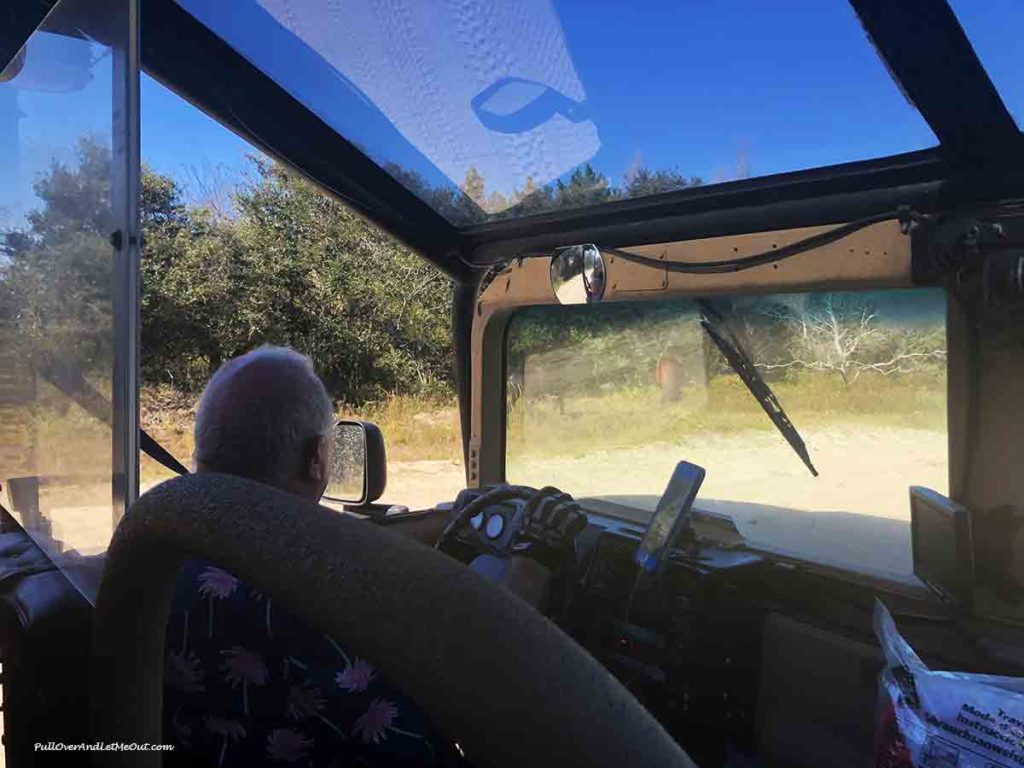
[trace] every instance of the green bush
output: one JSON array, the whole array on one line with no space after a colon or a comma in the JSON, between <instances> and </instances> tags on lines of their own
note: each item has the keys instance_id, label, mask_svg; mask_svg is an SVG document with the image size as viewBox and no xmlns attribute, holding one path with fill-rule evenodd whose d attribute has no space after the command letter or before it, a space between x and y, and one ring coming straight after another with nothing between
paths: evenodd
<instances>
[{"instance_id":1,"label":"green bush","mask_svg":"<svg viewBox=\"0 0 1024 768\"><path fill-rule=\"evenodd\" d=\"M443 396L451 393L450 282L439 270L304 180L271 163L254 160L254 180L234 192L235 218L216 218L206 211L183 205L175 182L148 171L143 175L145 244L143 255L143 373L146 384L169 384L183 391L198 391L220 363L263 343L289 345L310 355L336 400L355 404L396 394Z\"/></svg>"}]
</instances>

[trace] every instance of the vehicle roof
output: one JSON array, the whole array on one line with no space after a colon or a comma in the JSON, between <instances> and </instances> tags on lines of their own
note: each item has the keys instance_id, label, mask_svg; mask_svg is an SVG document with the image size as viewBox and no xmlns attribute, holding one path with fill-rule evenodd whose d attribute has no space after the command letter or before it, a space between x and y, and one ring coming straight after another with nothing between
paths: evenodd
<instances>
[{"instance_id":1,"label":"vehicle roof","mask_svg":"<svg viewBox=\"0 0 1024 768\"><path fill-rule=\"evenodd\" d=\"M635 6L546 0L479 3L353 0L342 5L326 0L141 0L141 65L151 74L269 155L289 164L460 279L493 262L579 241L614 247L771 229L835 223L911 205L922 211L1020 197L1024 152L1020 131L1003 98L1024 102L1008 44L1024 13L1009 1L1001 8L954 0L959 17L947 0L837 0L773 4L742 0L684 8L665 0L648 0ZM1002 96L964 29L967 25L1004 90Z\"/></svg>"}]
</instances>

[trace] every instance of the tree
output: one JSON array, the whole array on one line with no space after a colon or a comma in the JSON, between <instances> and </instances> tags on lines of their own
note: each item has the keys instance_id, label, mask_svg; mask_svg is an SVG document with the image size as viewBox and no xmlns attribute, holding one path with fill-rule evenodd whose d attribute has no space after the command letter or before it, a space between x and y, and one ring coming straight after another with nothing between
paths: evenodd
<instances>
[{"instance_id":1,"label":"tree","mask_svg":"<svg viewBox=\"0 0 1024 768\"><path fill-rule=\"evenodd\" d=\"M588 163L576 168L570 175L568 182L558 181L555 186L553 200L555 208L568 208L581 207L606 201L615 197L615 191L610 187L607 177L596 170Z\"/></svg>"},{"instance_id":2,"label":"tree","mask_svg":"<svg viewBox=\"0 0 1024 768\"><path fill-rule=\"evenodd\" d=\"M517 203L529 198L538 191L538 187L532 175L528 175L524 183L522 190L517 190L514 195L514 201Z\"/></svg>"},{"instance_id":3,"label":"tree","mask_svg":"<svg viewBox=\"0 0 1024 768\"><path fill-rule=\"evenodd\" d=\"M201 164L190 164L187 169L187 183L193 207L205 210L215 219L228 219L234 216L232 201L235 189L240 184L236 173L223 163L214 163L204 160Z\"/></svg>"},{"instance_id":4,"label":"tree","mask_svg":"<svg viewBox=\"0 0 1024 768\"><path fill-rule=\"evenodd\" d=\"M451 391L451 351L449 329L451 289L448 279L430 264L303 179L266 161L254 161L253 182L237 190L232 204L237 216L232 220L216 219L202 210L187 209L184 221L167 216L150 216L143 262L143 322L144 374L147 381L170 383L184 390L198 390L221 361L263 343L287 344L311 355L334 397L355 404L391 393ZM174 211L179 192L174 187L168 199L166 182L152 174L143 180L152 198Z\"/></svg>"},{"instance_id":5,"label":"tree","mask_svg":"<svg viewBox=\"0 0 1024 768\"><path fill-rule=\"evenodd\" d=\"M19 349L23 359L39 372L58 364L81 371L109 371L112 349L110 345L112 317L111 293L112 265L110 241L110 156L108 148L93 137L84 137L75 148L75 165L56 162L32 186L42 205L27 215L27 226L23 231L11 230L3 233L3 263L0 267L0 319L6 344Z\"/></svg>"},{"instance_id":6,"label":"tree","mask_svg":"<svg viewBox=\"0 0 1024 768\"><path fill-rule=\"evenodd\" d=\"M461 189L464 194L474 203L481 208L485 208L486 202L485 183L483 177L474 165L467 170Z\"/></svg>"},{"instance_id":7,"label":"tree","mask_svg":"<svg viewBox=\"0 0 1024 768\"><path fill-rule=\"evenodd\" d=\"M505 215L527 215L549 210L554 207L553 189L550 184L539 188L532 176L528 175L521 190L514 190L512 197L511 206L501 213Z\"/></svg>"},{"instance_id":8,"label":"tree","mask_svg":"<svg viewBox=\"0 0 1024 768\"><path fill-rule=\"evenodd\" d=\"M875 304L859 294L825 293L813 295L803 295L786 304L771 304L763 311L769 319L786 325L790 332L786 355L780 361L759 363L759 367L769 371L793 368L836 373L848 387L864 374L869 372L885 376L916 371L945 357L945 351L941 334L907 326L883 323Z\"/></svg>"},{"instance_id":9,"label":"tree","mask_svg":"<svg viewBox=\"0 0 1024 768\"><path fill-rule=\"evenodd\" d=\"M623 197L630 198L640 197L674 191L703 184L699 177L687 177L675 170L664 170L652 171L642 165L635 165L624 175L624 183L621 193Z\"/></svg>"},{"instance_id":10,"label":"tree","mask_svg":"<svg viewBox=\"0 0 1024 768\"><path fill-rule=\"evenodd\" d=\"M484 208L489 213L498 213L509 207L508 199L502 194L499 192L495 191L488 195Z\"/></svg>"},{"instance_id":11,"label":"tree","mask_svg":"<svg viewBox=\"0 0 1024 768\"><path fill-rule=\"evenodd\" d=\"M530 215L558 209L588 206L616 199L638 197L668 192L703 184L699 177L688 177L674 169L652 171L636 161L624 176L622 187L613 187L606 176L587 163L574 169L567 179L559 179L543 186L538 185L533 176L527 176L522 188L516 189L507 197L498 192L486 193L486 180L474 165L469 168L460 186L430 184L420 175L392 163L384 166L389 173L452 223L463 225L504 218Z\"/></svg>"},{"instance_id":12,"label":"tree","mask_svg":"<svg viewBox=\"0 0 1024 768\"><path fill-rule=\"evenodd\" d=\"M383 168L394 178L419 197L432 208L454 224L465 225L480 222L487 218L481 208L477 205L460 189L453 184L431 184L419 173L404 168L393 162L385 163Z\"/></svg>"},{"instance_id":13,"label":"tree","mask_svg":"<svg viewBox=\"0 0 1024 768\"><path fill-rule=\"evenodd\" d=\"M289 344L313 356L335 398L355 404L391 393L448 393L452 379L450 326L451 284L437 269L307 181L268 161L253 159L252 170L229 196L218 187L216 205L187 205L176 181L144 168L141 181L143 381L148 384L168 384L185 391L197 391L221 362L261 343ZM58 359L108 376L112 357L110 151L103 143L87 137L80 142L73 163L56 163L34 185L41 205L27 217L25 228L0 234L0 325L37 365ZM644 189L663 190L694 182L672 172L635 171L625 193L611 186L607 178L587 163L553 185L538 186L532 176L508 199L495 192L486 197L487 209L498 215L524 215L563 206L591 205ZM422 176L391 164L385 170L455 224L479 222L487 184L476 168L470 168L462 190L450 184L429 184Z\"/></svg>"}]
</instances>

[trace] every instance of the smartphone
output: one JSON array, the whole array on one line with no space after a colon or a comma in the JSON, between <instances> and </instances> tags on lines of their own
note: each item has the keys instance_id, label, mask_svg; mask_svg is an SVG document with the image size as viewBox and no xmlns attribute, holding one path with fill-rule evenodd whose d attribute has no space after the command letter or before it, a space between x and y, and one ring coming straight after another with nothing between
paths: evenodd
<instances>
[{"instance_id":1,"label":"smartphone","mask_svg":"<svg viewBox=\"0 0 1024 768\"><path fill-rule=\"evenodd\" d=\"M703 467L684 461L677 465L636 552L636 563L643 570L651 574L660 570L672 548L676 543L684 527L694 500L706 474Z\"/></svg>"}]
</instances>

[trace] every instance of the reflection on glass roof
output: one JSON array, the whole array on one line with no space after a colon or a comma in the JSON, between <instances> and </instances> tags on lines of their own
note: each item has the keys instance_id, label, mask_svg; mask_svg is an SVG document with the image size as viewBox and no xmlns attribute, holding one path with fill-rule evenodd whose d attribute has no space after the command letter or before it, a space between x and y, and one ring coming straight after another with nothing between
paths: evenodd
<instances>
[{"instance_id":1,"label":"reflection on glass roof","mask_svg":"<svg viewBox=\"0 0 1024 768\"><path fill-rule=\"evenodd\" d=\"M934 135L896 88L847 2L732 0L685 10L674 0L621 4L542 0L464 2L454 0L177 0L186 10L457 225L651 194L690 186L883 156L935 145Z\"/></svg>"},{"instance_id":2,"label":"reflection on glass roof","mask_svg":"<svg viewBox=\"0 0 1024 768\"><path fill-rule=\"evenodd\" d=\"M950 4L981 61L999 92L1006 106L1013 116L1019 128L1024 126L1024 80L1021 76L1022 58L1019 49L1021 35L1024 31L1024 5L1018 0L988 0L981 2L974 0L952 0Z\"/></svg>"}]
</instances>

